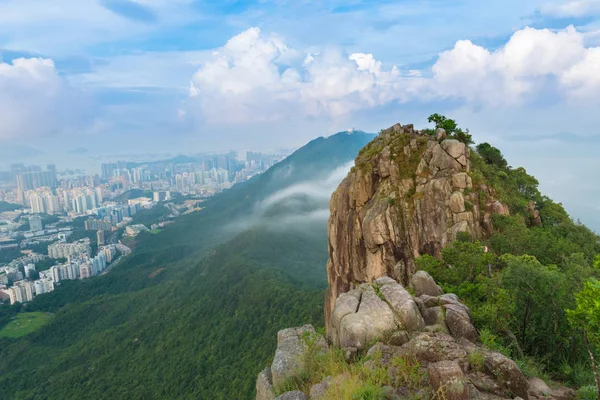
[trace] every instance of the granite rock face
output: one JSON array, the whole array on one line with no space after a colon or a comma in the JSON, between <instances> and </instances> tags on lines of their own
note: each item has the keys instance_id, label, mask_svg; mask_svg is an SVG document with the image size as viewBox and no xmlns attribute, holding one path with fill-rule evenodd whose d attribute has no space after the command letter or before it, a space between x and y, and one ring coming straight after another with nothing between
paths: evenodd
<instances>
[{"instance_id":1,"label":"granite rock face","mask_svg":"<svg viewBox=\"0 0 600 400\"><path fill-rule=\"evenodd\" d=\"M415 270L414 258L424 254L440 256L442 249L463 233L475 238L485 237L493 232L492 217L494 213L509 214L508 207L496 200L493 189L485 186L474 187L471 176L470 149L463 143L446 137L445 132L438 131L434 137L414 130L412 125L402 126L398 124L384 131L361 151L355 161L355 166L333 194L330 203L331 214L328 224L329 241L328 286L325 302L325 317L327 330L335 302L339 295L362 283L369 283L383 276L388 276L407 286Z\"/></svg>"},{"instance_id":2,"label":"granite rock face","mask_svg":"<svg viewBox=\"0 0 600 400\"><path fill-rule=\"evenodd\" d=\"M277 337L277 347L274 359L270 368L271 376L271 384L273 388L282 387L286 380L291 377L296 375L302 368L302 355L306 349L306 343L303 338L307 335L316 335L314 327L310 325L296 328L290 328L279 331ZM319 339L317 345L326 351L327 345L324 339L317 335Z\"/></svg>"},{"instance_id":3,"label":"granite rock face","mask_svg":"<svg viewBox=\"0 0 600 400\"><path fill-rule=\"evenodd\" d=\"M567 388L550 389L544 381L538 378L526 378L515 362L504 355L486 348L479 343L477 332L472 323L469 310L454 294L412 296L400 283L386 276L340 295L332 314L333 325L329 335L331 347L366 356L363 368L385 368L394 383L398 373L399 360L412 360L419 370L411 373L421 377L420 385L408 392L402 381L380 389L390 399L408 398L413 395L425 398L441 398L459 400L475 399L490 400L506 399L541 400L561 400L574 399L575 392ZM332 400L342 387L353 380L347 372L334 376L328 376L304 393L298 391L286 392L275 398L276 392L287 379L301 376L308 334L319 351L328 351L327 343L309 326L282 330L278 334L278 346L272 365L261 372L257 379L257 400L297 399L316 400ZM349 357L348 363L357 362ZM454 321L454 313L460 321Z\"/></svg>"}]
</instances>

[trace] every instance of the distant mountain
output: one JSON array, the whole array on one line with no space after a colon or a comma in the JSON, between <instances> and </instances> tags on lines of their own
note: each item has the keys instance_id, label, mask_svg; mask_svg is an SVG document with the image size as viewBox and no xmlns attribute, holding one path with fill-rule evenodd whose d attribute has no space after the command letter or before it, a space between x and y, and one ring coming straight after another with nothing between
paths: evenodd
<instances>
[{"instance_id":1,"label":"distant mountain","mask_svg":"<svg viewBox=\"0 0 600 400\"><path fill-rule=\"evenodd\" d=\"M178 155L178 156L168 159L144 162L128 162L127 165L128 168L134 168L142 165L161 164L182 164L193 163L198 161L196 158L188 156L182 155Z\"/></svg>"},{"instance_id":2,"label":"distant mountain","mask_svg":"<svg viewBox=\"0 0 600 400\"><path fill-rule=\"evenodd\" d=\"M304 322L322 325L323 290L326 285L325 264L327 257L326 228L329 196L360 150L374 135L344 132L325 138L315 139L263 174L209 199L198 212L182 217L159 234L146 236L128 259L107 275L85 281L67 281L56 291L39 297L24 309L55 312L52 322L33 334L19 339L0 339L0 384L3 396L13 399L45 398L50 399L114 398L149 399L199 398L204 399L250 399L254 397L254 376L265 366L275 347L274 335L281 328Z\"/></svg>"}]
</instances>

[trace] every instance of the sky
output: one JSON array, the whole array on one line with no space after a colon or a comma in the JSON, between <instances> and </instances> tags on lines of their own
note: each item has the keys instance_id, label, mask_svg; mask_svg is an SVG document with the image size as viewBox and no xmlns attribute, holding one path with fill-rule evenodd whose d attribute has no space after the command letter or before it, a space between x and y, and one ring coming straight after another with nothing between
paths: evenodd
<instances>
[{"instance_id":1,"label":"sky","mask_svg":"<svg viewBox=\"0 0 600 400\"><path fill-rule=\"evenodd\" d=\"M598 177L600 139L600 0L555 1L551 0L430 0L426 1L308 0L53 0L0 0L0 169L15 161L30 163L56 162L59 168L81 166L94 173L103 159L156 157L233 149L268 151L299 147L313 138L352 128L375 132L399 122L425 128L427 115L438 112L456 120L461 127L469 128L477 142L487 141L500 148L512 166L523 166L538 178L542 192L563 203L570 213L600 232L600 187Z\"/></svg>"}]
</instances>

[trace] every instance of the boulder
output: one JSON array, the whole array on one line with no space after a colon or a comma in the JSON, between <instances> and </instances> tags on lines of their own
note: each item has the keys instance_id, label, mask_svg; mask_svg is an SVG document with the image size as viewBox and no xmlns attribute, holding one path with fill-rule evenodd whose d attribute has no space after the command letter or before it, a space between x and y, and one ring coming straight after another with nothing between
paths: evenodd
<instances>
[{"instance_id":1,"label":"boulder","mask_svg":"<svg viewBox=\"0 0 600 400\"><path fill-rule=\"evenodd\" d=\"M275 398L274 392L272 384L272 380L271 369L268 367L259 373L257 380L256 387L256 400L274 400Z\"/></svg>"},{"instance_id":2,"label":"boulder","mask_svg":"<svg viewBox=\"0 0 600 400\"><path fill-rule=\"evenodd\" d=\"M461 337L473 342L478 340L479 335L473 324L467 307L461 304L446 304L442 306L445 311L445 321L448 328L454 337Z\"/></svg>"},{"instance_id":3,"label":"boulder","mask_svg":"<svg viewBox=\"0 0 600 400\"><path fill-rule=\"evenodd\" d=\"M428 374L430 383L434 392L438 394L435 398L443 398L449 400L468 400L469 396L466 379L458 362L454 360L447 360L431 364L428 368Z\"/></svg>"},{"instance_id":4,"label":"boulder","mask_svg":"<svg viewBox=\"0 0 600 400\"><path fill-rule=\"evenodd\" d=\"M440 177L444 176L447 177L451 176L454 172L460 172L463 170L463 166L458 162L456 158L449 156L448 152L444 150L443 145L449 139L445 139L440 145L436 146L432 149L432 158L430 164L430 168L434 174L434 177ZM438 174L438 172L445 172L442 174Z\"/></svg>"},{"instance_id":5,"label":"boulder","mask_svg":"<svg viewBox=\"0 0 600 400\"><path fill-rule=\"evenodd\" d=\"M328 331L328 337L335 345L339 345L339 339L338 332L343 318L349 314L352 314L357 312L360 302L361 294L360 290L356 289L340 295L335 302L335 306L331 315L331 327Z\"/></svg>"},{"instance_id":6,"label":"boulder","mask_svg":"<svg viewBox=\"0 0 600 400\"><path fill-rule=\"evenodd\" d=\"M499 385L495 382L493 378L486 374L480 371L472 371L469 375L469 381L474 385L476 389L482 393L487 393L497 395L495 396L504 394Z\"/></svg>"},{"instance_id":7,"label":"boulder","mask_svg":"<svg viewBox=\"0 0 600 400\"><path fill-rule=\"evenodd\" d=\"M361 287L362 293L360 302L357 312L349 314L343 317L337 330L339 337L339 343L342 348L354 347L360 350L365 348L368 344L381 339L389 335L398 328L394 314L386 302L379 298L372 287L366 285Z\"/></svg>"},{"instance_id":8,"label":"boulder","mask_svg":"<svg viewBox=\"0 0 600 400\"><path fill-rule=\"evenodd\" d=\"M452 158L457 159L462 156L467 156L467 148L465 144L455 139L447 139L441 142L441 146L445 152L449 154Z\"/></svg>"},{"instance_id":9,"label":"boulder","mask_svg":"<svg viewBox=\"0 0 600 400\"><path fill-rule=\"evenodd\" d=\"M448 304L461 304L459 299L456 295L452 293L444 294L438 296L421 295L417 299L421 300L426 307L434 307L443 305Z\"/></svg>"},{"instance_id":10,"label":"boulder","mask_svg":"<svg viewBox=\"0 0 600 400\"><path fill-rule=\"evenodd\" d=\"M328 376L319 383L315 385L313 385L310 391L310 399L313 400L319 400L324 398L327 392L328 388L329 385L332 379L331 376Z\"/></svg>"},{"instance_id":11,"label":"boulder","mask_svg":"<svg viewBox=\"0 0 600 400\"><path fill-rule=\"evenodd\" d=\"M538 226L542 224L542 222L540 214L538 210L536 209L535 204L533 201L529 201L527 209L531 227L532 226Z\"/></svg>"},{"instance_id":12,"label":"boulder","mask_svg":"<svg viewBox=\"0 0 600 400\"><path fill-rule=\"evenodd\" d=\"M407 343L411 340L409 335L407 331L399 330L401 331L396 331L391 334L387 342L391 345L397 346L401 346L406 343Z\"/></svg>"},{"instance_id":13,"label":"boulder","mask_svg":"<svg viewBox=\"0 0 600 400\"><path fill-rule=\"evenodd\" d=\"M555 388L552 392L551 396L556 400L574 400L576 397L576 393L573 389L565 387L558 387L560 388Z\"/></svg>"},{"instance_id":14,"label":"boulder","mask_svg":"<svg viewBox=\"0 0 600 400\"><path fill-rule=\"evenodd\" d=\"M487 373L494 377L497 383L504 388L507 395L511 393L525 400L529 400L528 391L528 383L522 372L514 361L497 352L489 352L485 355L484 368Z\"/></svg>"},{"instance_id":15,"label":"boulder","mask_svg":"<svg viewBox=\"0 0 600 400\"><path fill-rule=\"evenodd\" d=\"M442 128L437 128L435 132L436 138L437 141L441 141L447 138L447 134L445 130Z\"/></svg>"},{"instance_id":16,"label":"boulder","mask_svg":"<svg viewBox=\"0 0 600 400\"><path fill-rule=\"evenodd\" d=\"M500 202L501 201L496 200L492 205L492 212L495 214L506 215L506 216L510 215L510 212L507 206Z\"/></svg>"},{"instance_id":17,"label":"boulder","mask_svg":"<svg viewBox=\"0 0 600 400\"><path fill-rule=\"evenodd\" d=\"M445 316L444 311L441 306L437 306L433 307L427 309L423 315L425 320L426 325L441 325L446 326L445 320Z\"/></svg>"},{"instance_id":18,"label":"boulder","mask_svg":"<svg viewBox=\"0 0 600 400\"><path fill-rule=\"evenodd\" d=\"M306 344L303 336L307 334L312 335L317 335L312 325L307 325L297 328L290 328L279 331L277 337L277 347L274 359L271 366L272 380L273 388L282 387L286 380L298 374L302 367L302 356L306 350ZM327 348L327 344L323 338L319 335L317 340L317 344L324 352Z\"/></svg>"},{"instance_id":19,"label":"boulder","mask_svg":"<svg viewBox=\"0 0 600 400\"><path fill-rule=\"evenodd\" d=\"M434 280L427 272L423 271L417 271L412 277L410 283L411 286L415 291L416 296L426 295L435 297L443 294L441 287L436 284Z\"/></svg>"},{"instance_id":20,"label":"boulder","mask_svg":"<svg viewBox=\"0 0 600 400\"><path fill-rule=\"evenodd\" d=\"M465 207L464 198L461 192L458 191L453 193L450 197L449 204L450 210L455 214L463 213L465 211Z\"/></svg>"},{"instance_id":21,"label":"boulder","mask_svg":"<svg viewBox=\"0 0 600 400\"><path fill-rule=\"evenodd\" d=\"M345 348L344 349L344 359L348 362L352 362L356 360L358 353L358 349L355 347L347 347Z\"/></svg>"},{"instance_id":22,"label":"boulder","mask_svg":"<svg viewBox=\"0 0 600 400\"><path fill-rule=\"evenodd\" d=\"M471 188L472 186L472 180L470 176L466 173L465 172L462 172L452 175L451 179L453 188L457 189L461 189L463 190L467 188Z\"/></svg>"},{"instance_id":23,"label":"boulder","mask_svg":"<svg viewBox=\"0 0 600 400\"><path fill-rule=\"evenodd\" d=\"M536 397L544 397L552 395L552 389L541 379L537 377L532 377L527 380L528 384L528 392L531 396Z\"/></svg>"},{"instance_id":24,"label":"boulder","mask_svg":"<svg viewBox=\"0 0 600 400\"><path fill-rule=\"evenodd\" d=\"M413 355L422 362L435 362L447 360L465 359L467 355L467 351L457 343L454 338L447 334L439 332L424 332L415 337L408 343L401 347L406 352Z\"/></svg>"},{"instance_id":25,"label":"boulder","mask_svg":"<svg viewBox=\"0 0 600 400\"><path fill-rule=\"evenodd\" d=\"M463 222L463 221L470 225L473 223L473 213L469 211L465 211L467 212L463 212L456 214L453 215L453 220L455 224L457 224Z\"/></svg>"},{"instance_id":26,"label":"boulder","mask_svg":"<svg viewBox=\"0 0 600 400\"><path fill-rule=\"evenodd\" d=\"M420 330L424 327L425 323L417 305L408 291L396 282L392 280L392 282L387 282L378 288L388 304L396 316L401 328L410 332ZM378 284L382 281L375 281Z\"/></svg>"},{"instance_id":27,"label":"boulder","mask_svg":"<svg viewBox=\"0 0 600 400\"><path fill-rule=\"evenodd\" d=\"M477 389L473 384L469 383L468 386L469 394L469 398L473 400L508 400L504 397L498 396L494 394L486 392L482 392Z\"/></svg>"},{"instance_id":28,"label":"boulder","mask_svg":"<svg viewBox=\"0 0 600 400\"><path fill-rule=\"evenodd\" d=\"M283 394L279 396L274 400L309 400L308 396L304 393L300 391L291 391L289 392L283 393Z\"/></svg>"}]
</instances>

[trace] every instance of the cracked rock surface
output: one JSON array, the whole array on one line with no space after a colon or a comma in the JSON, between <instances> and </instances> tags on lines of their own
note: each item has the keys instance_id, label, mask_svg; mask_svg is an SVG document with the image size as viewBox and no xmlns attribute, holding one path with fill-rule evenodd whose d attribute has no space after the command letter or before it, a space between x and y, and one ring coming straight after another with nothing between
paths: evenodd
<instances>
[{"instance_id":1,"label":"cracked rock surface","mask_svg":"<svg viewBox=\"0 0 600 400\"><path fill-rule=\"evenodd\" d=\"M385 368L392 382L403 382L396 379L403 372L398 371L399 359L416 360L421 383L409 390L401 383L381 388L387 399L411 398L444 398L450 400L480 399L485 400L519 399L528 400L575 400L575 391L564 387L552 389L540 378L526 378L516 363L504 355L479 345L477 333L472 323L469 310L454 294L429 295L424 293L414 298L397 280L384 276L369 284L362 284L338 297L332 315L332 328L329 333L331 346L364 356L363 368ZM302 374L302 356L306 348L302 343L302 336L306 331L317 336L316 342L323 350L327 348L323 338L316 334L311 325L279 331L277 351L271 367L262 371L257 378L257 400L297 399L314 400L332 398L329 389L343 387L351 378L347 372L334 376L324 377L321 382L313 385L307 393L297 391L287 392L275 397L276 388L281 386L281 377L291 378ZM430 287L437 288L432 278L423 271L416 279Z\"/></svg>"}]
</instances>

